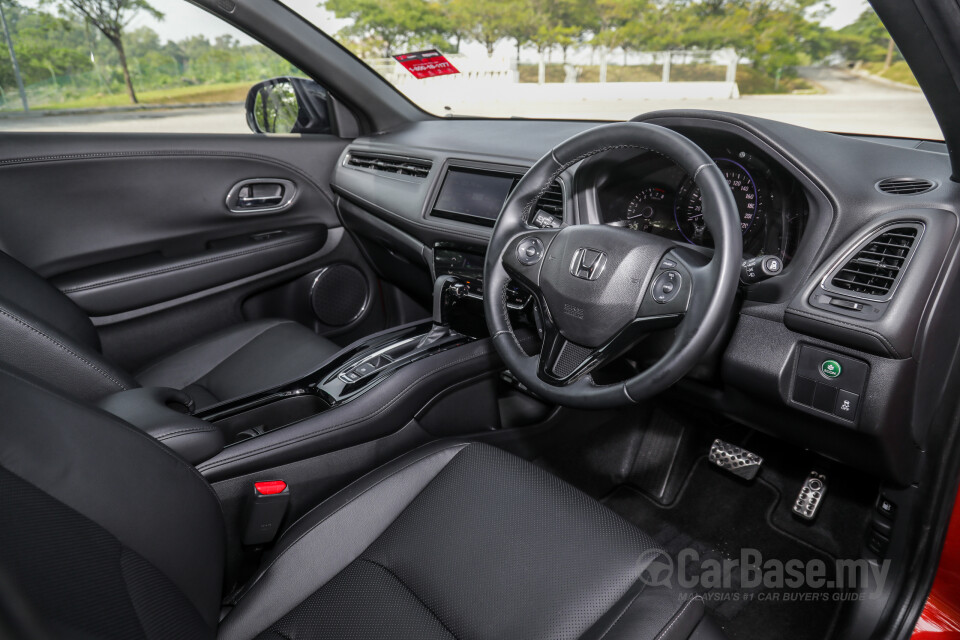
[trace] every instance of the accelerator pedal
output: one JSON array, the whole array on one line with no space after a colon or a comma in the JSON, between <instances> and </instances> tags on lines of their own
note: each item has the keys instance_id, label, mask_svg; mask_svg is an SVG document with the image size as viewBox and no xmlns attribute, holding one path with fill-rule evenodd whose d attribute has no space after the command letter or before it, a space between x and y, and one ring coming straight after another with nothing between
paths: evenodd
<instances>
[{"instance_id":1,"label":"accelerator pedal","mask_svg":"<svg viewBox=\"0 0 960 640\"><path fill-rule=\"evenodd\" d=\"M716 438L712 443L708 458L710 462L727 471L747 480L752 480L757 474L763 461L762 457L741 447Z\"/></svg>"}]
</instances>

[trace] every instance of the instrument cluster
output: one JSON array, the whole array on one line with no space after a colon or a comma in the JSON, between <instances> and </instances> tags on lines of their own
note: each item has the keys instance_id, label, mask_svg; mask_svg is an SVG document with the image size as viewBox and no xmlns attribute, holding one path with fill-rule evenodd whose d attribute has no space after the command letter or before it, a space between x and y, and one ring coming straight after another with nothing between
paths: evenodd
<instances>
[{"instance_id":1,"label":"instrument cluster","mask_svg":"<svg viewBox=\"0 0 960 640\"><path fill-rule=\"evenodd\" d=\"M613 167L596 188L598 210L603 223L641 231L704 247L713 247L713 241L703 218L703 207L700 190L685 172L666 158L648 152ZM726 178L739 210L745 255L776 255L788 264L796 250L806 222L806 203L800 188L784 171L747 149L720 147L707 149Z\"/></svg>"}]
</instances>

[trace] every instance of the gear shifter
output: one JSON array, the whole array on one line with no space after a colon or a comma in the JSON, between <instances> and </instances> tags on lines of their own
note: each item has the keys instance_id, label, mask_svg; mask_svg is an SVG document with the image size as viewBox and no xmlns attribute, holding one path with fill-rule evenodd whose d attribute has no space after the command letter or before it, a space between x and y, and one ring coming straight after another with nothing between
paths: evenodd
<instances>
[{"instance_id":1,"label":"gear shifter","mask_svg":"<svg viewBox=\"0 0 960 640\"><path fill-rule=\"evenodd\" d=\"M435 326L448 326L449 322L447 316L452 301L461 298L467 294L467 287L458 277L450 275L445 275L437 278L434 288L433 297L433 322Z\"/></svg>"},{"instance_id":2,"label":"gear shifter","mask_svg":"<svg viewBox=\"0 0 960 640\"><path fill-rule=\"evenodd\" d=\"M433 301L433 325L430 331L421 338L417 346L417 350L424 348L455 333L449 326L448 312L452 301L463 297L467 291L466 285L455 276L445 275L437 278L434 288Z\"/></svg>"}]
</instances>

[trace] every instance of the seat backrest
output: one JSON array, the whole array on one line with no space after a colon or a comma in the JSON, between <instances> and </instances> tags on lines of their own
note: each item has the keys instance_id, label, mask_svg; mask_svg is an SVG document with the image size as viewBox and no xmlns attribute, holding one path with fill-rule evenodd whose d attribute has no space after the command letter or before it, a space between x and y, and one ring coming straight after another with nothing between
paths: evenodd
<instances>
[{"instance_id":1,"label":"seat backrest","mask_svg":"<svg viewBox=\"0 0 960 640\"><path fill-rule=\"evenodd\" d=\"M0 252L0 361L40 378L52 386L81 399L96 400L109 394L138 386L130 375L109 363L101 356L99 337L88 316L64 294L30 269L7 254Z\"/></svg>"},{"instance_id":2,"label":"seat backrest","mask_svg":"<svg viewBox=\"0 0 960 640\"><path fill-rule=\"evenodd\" d=\"M224 524L219 502L209 485L196 470L164 446L132 426L96 408L56 393L30 377L0 364L0 510L0 572L6 592L12 588L44 628L41 637L100 638L213 638L218 621L224 566Z\"/></svg>"}]
</instances>

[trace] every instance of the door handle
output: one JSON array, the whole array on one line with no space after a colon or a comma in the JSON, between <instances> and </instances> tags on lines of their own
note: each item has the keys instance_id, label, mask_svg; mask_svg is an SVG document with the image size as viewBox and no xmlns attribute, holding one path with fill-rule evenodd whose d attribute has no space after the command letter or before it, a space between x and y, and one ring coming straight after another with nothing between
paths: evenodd
<instances>
[{"instance_id":1,"label":"door handle","mask_svg":"<svg viewBox=\"0 0 960 640\"><path fill-rule=\"evenodd\" d=\"M283 197L282 187L279 187L279 192L275 195L253 196L248 196L244 195L245 191L242 189L238 198L238 203L240 207L246 209L251 207L267 205L272 205L281 204Z\"/></svg>"},{"instance_id":2,"label":"door handle","mask_svg":"<svg viewBox=\"0 0 960 640\"><path fill-rule=\"evenodd\" d=\"M226 200L226 204L231 213L242 215L250 215L275 212L285 209L291 205L297 193L297 186L289 180L277 178L257 178L244 180L236 184L229 190Z\"/></svg>"}]
</instances>

